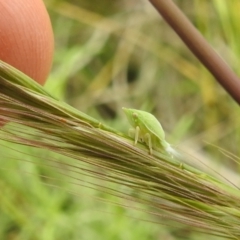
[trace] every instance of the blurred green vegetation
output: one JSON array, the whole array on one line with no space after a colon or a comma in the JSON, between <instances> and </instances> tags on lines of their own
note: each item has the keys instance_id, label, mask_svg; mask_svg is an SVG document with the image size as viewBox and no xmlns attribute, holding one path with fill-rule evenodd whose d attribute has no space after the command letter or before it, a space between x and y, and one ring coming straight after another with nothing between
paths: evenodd
<instances>
[{"instance_id":1,"label":"blurred green vegetation","mask_svg":"<svg viewBox=\"0 0 240 240\"><path fill-rule=\"evenodd\" d=\"M238 165L229 160L209 143L219 146L238 156L240 155L239 143L240 129L239 107L215 81L209 73L189 51L173 31L160 17L148 1L127 0L117 1L105 0L101 1L71 0L45 1L52 21L55 37L55 56L52 71L45 86L51 94L65 101L84 112L121 131L127 131L128 124L121 110L123 106L149 111L159 119L167 133L167 139L187 152L205 160L207 164L215 163L216 170L225 175L221 170L227 167L229 175L224 176L232 181L231 176L238 172ZM1 142L0 147L1 156L0 183L1 194L0 203L0 239L38 240L72 239L90 240L97 239L130 239L203 239L207 236L193 232L188 228L180 225L168 227L157 224L158 218L144 213L145 206L129 205L127 199L118 199L118 204L111 204L117 200L99 189L96 182L62 167L57 163L53 163L54 159L68 163L74 160L48 152ZM240 44L239 46L240 30L238 26L240 4L238 0L226 1L208 1L204 0L182 1L178 0L176 3L202 33L213 47L239 76ZM116 190L122 186L113 185ZM134 211L139 207L143 211ZM94 183L88 185L89 181Z\"/></svg>"}]
</instances>

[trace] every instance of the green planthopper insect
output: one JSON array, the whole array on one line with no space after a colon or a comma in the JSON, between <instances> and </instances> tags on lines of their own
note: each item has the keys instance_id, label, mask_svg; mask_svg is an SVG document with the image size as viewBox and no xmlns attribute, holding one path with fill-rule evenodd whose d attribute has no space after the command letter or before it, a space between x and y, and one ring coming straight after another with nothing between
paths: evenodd
<instances>
[{"instance_id":1,"label":"green planthopper insect","mask_svg":"<svg viewBox=\"0 0 240 240\"><path fill-rule=\"evenodd\" d=\"M167 152L171 154L176 151L170 146L170 144L166 142L165 137L165 133L159 121L151 114L147 112L139 110L128 108L124 108L125 107L122 108L127 117L129 122L134 129L130 129L129 131L129 135L134 138L134 143L136 146L137 142L145 142L146 144L149 148L150 153L152 156L153 149L159 149L162 151Z\"/></svg>"}]
</instances>

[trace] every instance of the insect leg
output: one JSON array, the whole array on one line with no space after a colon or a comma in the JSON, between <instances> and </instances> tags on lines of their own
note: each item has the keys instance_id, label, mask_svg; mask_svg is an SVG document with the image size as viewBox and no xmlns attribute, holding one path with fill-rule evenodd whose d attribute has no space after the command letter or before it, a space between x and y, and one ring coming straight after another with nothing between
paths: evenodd
<instances>
[{"instance_id":1,"label":"insect leg","mask_svg":"<svg viewBox=\"0 0 240 240\"><path fill-rule=\"evenodd\" d=\"M148 133L147 132L144 136L144 139L149 148L150 154L151 156L152 154L152 142L151 135Z\"/></svg>"},{"instance_id":2,"label":"insect leg","mask_svg":"<svg viewBox=\"0 0 240 240\"><path fill-rule=\"evenodd\" d=\"M131 128L129 129L128 134L131 138L134 138L134 145L138 144L136 143L140 141L141 141L140 134L140 128L138 127L134 128L136 129Z\"/></svg>"},{"instance_id":3,"label":"insect leg","mask_svg":"<svg viewBox=\"0 0 240 240\"><path fill-rule=\"evenodd\" d=\"M135 139L136 129L132 128L130 128L128 132L128 136L134 139Z\"/></svg>"},{"instance_id":4,"label":"insect leg","mask_svg":"<svg viewBox=\"0 0 240 240\"><path fill-rule=\"evenodd\" d=\"M134 144L136 145L139 139L139 135L140 129L137 125L135 132L135 139Z\"/></svg>"}]
</instances>

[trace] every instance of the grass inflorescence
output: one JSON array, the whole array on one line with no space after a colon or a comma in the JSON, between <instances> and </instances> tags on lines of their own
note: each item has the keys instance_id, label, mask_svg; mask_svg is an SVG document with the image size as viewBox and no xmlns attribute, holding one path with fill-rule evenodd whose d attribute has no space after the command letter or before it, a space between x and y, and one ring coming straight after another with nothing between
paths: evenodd
<instances>
[{"instance_id":1,"label":"grass inflorescence","mask_svg":"<svg viewBox=\"0 0 240 240\"><path fill-rule=\"evenodd\" d=\"M9 123L0 130L0 138L9 142L46 149L74 159L79 163L87 164L96 168L92 170L82 167L81 172L100 181L99 186L102 190L119 198L125 198L133 202L139 202L148 207L147 212L158 219L162 223L178 222L191 226L197 230L237 240L240 236L239 222L240 218L240 202L239 189L233 185L227 184L193 167L186 164L176 157L172 157L163 152L154 151L153 155L150 155L145 145L141 144L134 146L132 140L126 134L114 129L54 98L39 85L23 74L5 63L0 62L0 110L2 123ZM127 194L120 190L106 187L101 181L108 183L115 183L133 189L137 194ZM77 164L75 170L79 170Z\"/></svg>"}]
</instances>

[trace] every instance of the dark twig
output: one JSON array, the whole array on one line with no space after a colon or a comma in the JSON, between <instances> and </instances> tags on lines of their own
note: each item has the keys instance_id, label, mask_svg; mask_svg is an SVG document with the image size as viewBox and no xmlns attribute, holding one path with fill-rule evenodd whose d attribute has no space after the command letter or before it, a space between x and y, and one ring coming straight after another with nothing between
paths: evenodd
<instances>
[{"instance_id":1,"label":"dark twig","mask_svg":"<svg viewBox=\"0 0 240 240\"><path fill-rule=\"evenodd\" d=\"M193 25L182 12L174 3L172 0L149 0L154 6L166 21L174 30L188 47L192 52L202 63L213 75L216 79L222 86L232 97L240 105L240 80L239 78L224 61L213 49L208 43L205 39Z\"/></svg>"}]
</instances>

